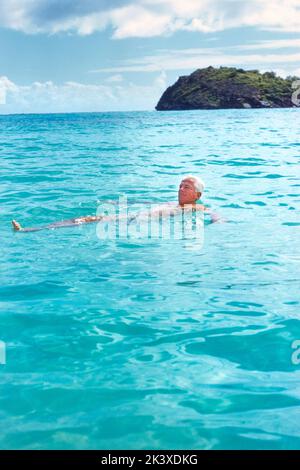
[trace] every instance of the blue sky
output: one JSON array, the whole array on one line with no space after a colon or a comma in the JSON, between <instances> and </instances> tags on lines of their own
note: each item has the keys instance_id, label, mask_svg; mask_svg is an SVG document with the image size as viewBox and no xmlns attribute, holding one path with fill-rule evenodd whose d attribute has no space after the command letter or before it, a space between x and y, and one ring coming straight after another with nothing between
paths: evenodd
<instances>
[{"instance_id":1,"label":"blue sky","mask_svg":"<svg viewBox=\"0 0 300 470\"><path fill-rule=\"evenodd\" d=\"M300 0L164 0L0 0L0 113L55 112L139 110L153 110L164 88L176 81L178 76L188 74L198 68L209 66L235 66L247 69L274 70L280 75L300 75Z\"/></svg>"}]
</instances>

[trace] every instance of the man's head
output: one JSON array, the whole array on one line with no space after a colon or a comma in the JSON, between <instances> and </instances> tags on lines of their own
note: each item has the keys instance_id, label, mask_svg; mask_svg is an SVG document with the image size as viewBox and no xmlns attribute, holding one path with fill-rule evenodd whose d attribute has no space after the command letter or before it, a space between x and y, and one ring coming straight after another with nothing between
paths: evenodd
<instances>
[{"instance_id":1,"label":"man's head","mask_svg":"<svg viewBox=\"0 0 300 470\"><path fill-rule=\"evenodd\" d=\"M183 178L180 184L178 192L178 200L180 205L189 204L193 204L200 198L203 193L204 189L204 182L200 178L190 175Z\"/></svg>"}]
</instances>

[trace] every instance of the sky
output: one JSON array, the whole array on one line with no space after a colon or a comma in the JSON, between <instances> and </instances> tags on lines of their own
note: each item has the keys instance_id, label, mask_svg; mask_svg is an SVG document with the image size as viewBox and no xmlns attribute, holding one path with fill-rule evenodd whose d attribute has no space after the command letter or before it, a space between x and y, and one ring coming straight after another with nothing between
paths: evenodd
<instances>
[{"instance_id":1,"label":"sky","mask_svg":"<svg viewBox=\"0 0 300 470\"><path fill-rule=\"evenodd\" d=\"M291 75L300 76L300 0L33 0L0 0L0 114L21 113L125 111L138 110L153 110L163 91L181 76L191 74L195 69L210 66L232 66L246 69L271 70L284 77Z\"/></svg>"}]
</instances>

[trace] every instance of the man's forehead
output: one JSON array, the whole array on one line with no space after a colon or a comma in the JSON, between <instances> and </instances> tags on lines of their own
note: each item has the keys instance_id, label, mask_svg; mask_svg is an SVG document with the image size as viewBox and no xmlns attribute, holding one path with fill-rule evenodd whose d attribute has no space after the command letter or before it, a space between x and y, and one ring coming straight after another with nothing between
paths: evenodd
<instances>
[{"instance_id":1,"label":"man's forehead","mask_svg":"<svg viewBox=\"0 0 300 470\"><path fill-rule=\"evenodd\" d=\"M195 183L193 179L189 178L185 178L180 182L188 182L194 185Z\"/></svg>"}]
</instances>

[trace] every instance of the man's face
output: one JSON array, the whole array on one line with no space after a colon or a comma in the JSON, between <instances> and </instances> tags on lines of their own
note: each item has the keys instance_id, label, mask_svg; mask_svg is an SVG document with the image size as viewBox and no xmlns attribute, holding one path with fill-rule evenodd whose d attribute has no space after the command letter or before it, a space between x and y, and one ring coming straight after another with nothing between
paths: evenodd
<instances>
[{"instance_id":1,"label":"man's face","mask_svg":"<svg viewBox=\"0 0 300 470\"><path fill-rule=\"evenodd\" d=\"M193 204L200 197L200 193L196 191L195 186L193 180L192 180L188 178L181 181L178 192L178 198L179 204L183 205L184 204Z\"/></svg>"}]
</instances>

